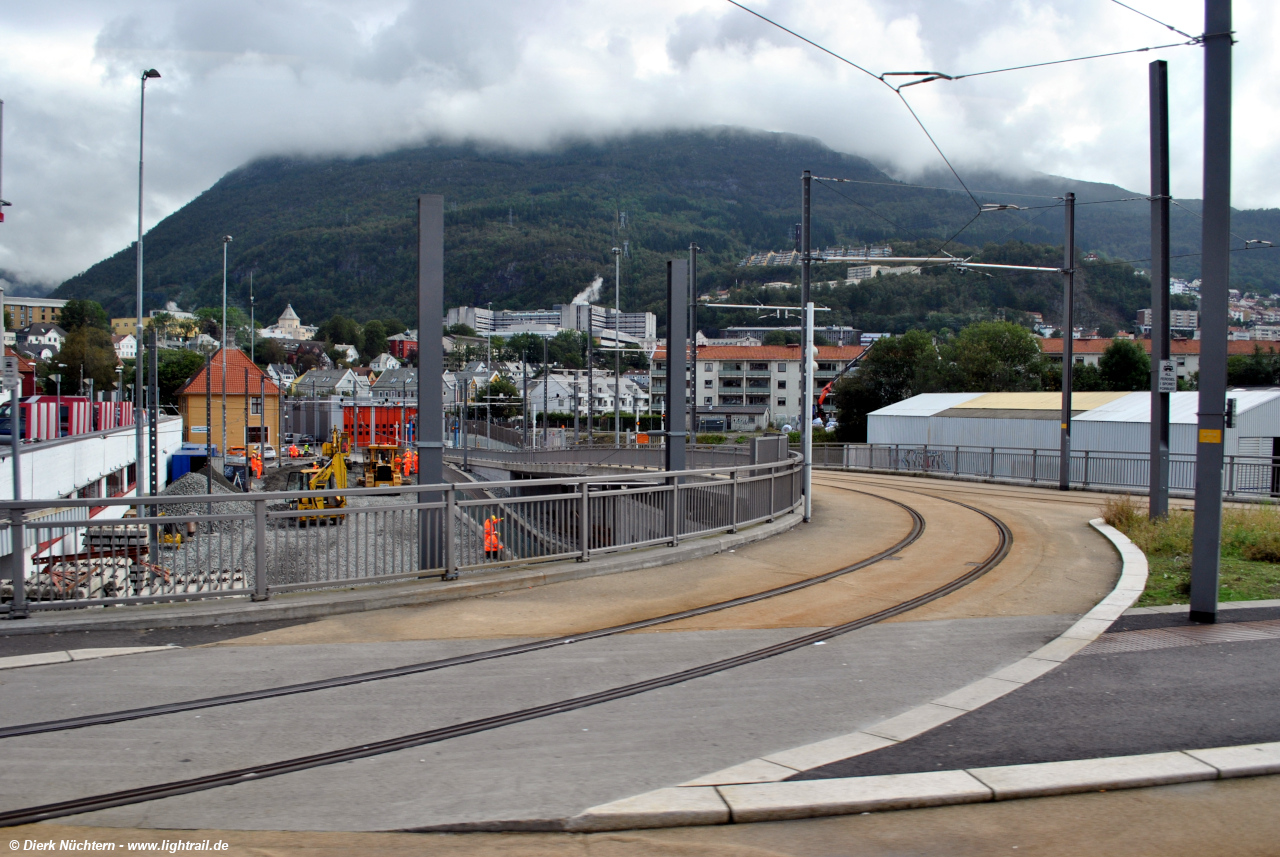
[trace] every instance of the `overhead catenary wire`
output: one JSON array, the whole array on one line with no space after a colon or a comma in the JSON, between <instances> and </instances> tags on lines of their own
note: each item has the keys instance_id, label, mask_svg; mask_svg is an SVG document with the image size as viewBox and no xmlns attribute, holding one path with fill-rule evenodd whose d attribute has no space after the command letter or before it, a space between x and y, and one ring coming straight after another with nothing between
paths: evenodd
<instances>
[{"instance_id":1,"label":"overhead catenary wire","mask_svg":"<svg viewBox=\"0 0 1280 857\"><path fill-rule=\"evenodd\" d=\"M1112 0L1112 2L1128 10L1164 27L1173 32L1183 36L1189 39L1199 39L1175 27L1125 3L1120 0Z\"/></svg>"}]
</instances>

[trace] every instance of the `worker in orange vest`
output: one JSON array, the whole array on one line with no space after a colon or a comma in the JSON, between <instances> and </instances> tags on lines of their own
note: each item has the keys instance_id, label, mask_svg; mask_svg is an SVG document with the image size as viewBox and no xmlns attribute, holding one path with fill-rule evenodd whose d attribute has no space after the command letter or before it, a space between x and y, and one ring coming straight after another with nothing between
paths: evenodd
<instances>
[{"instance_id":1,"label":"worker in orange vest","mask_svg":"<svg viewBox=\"0 0 1280 857\"><path fill-rule=\"evenodd\" d=\"M486 559L500 560L503 548L498 531L497 524L504 519L492 515L484 522L484 546Z\"/></svg>"},{"instance_id":2,"label":"worker in orange vest","mask_svg":"<svg viewBox=\"0 0 1280 857\"><path fill-rule=\"evenodd\" d=\"M299 455L299 450L296 444L291 444L288 450L289 458L297 458Z\"/></svg>"},{"instance_id":3,"label":"worker in orange vest","mask_svg":"<svg viewBox=\"0 0 1280 857\"><path fill-rule=\"evenodd\" d=\"M399 461L399 466L402 470L404 478L410 476L410 459L411 451L406 451L403 456Z\"/></svg>"},{"instance_id":4,"label":"worker in orange vest","mask_svg":"<svg viewBox=\"0 0 1280 857\"><path fill-rule=\"evenodd\" d=\"M250 467L255 478L262 479L263 467L261 458L255 449L250 455Z\"/></svg>"}]
</instances>

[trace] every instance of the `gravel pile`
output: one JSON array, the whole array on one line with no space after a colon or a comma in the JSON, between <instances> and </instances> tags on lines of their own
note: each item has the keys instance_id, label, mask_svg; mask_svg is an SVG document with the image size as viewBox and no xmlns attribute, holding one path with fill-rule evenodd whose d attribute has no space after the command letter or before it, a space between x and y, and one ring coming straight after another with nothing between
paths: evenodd
<instances>
[{"instance_id":1,"label":"gravel pile","mask_svg":"<svg viewBox=\"0 0 1280 857\"><path fill-rule=\"evenodd\" d=\"M185 475L172 483L161 492L161 496L202 496L208 493L207 475L192 472ZM208 508L208 503L198 502L194 503L182 503L164 504L161 510L170 516L205 514ZM254 514L253 502L244 501L214 503L214 514ZM224 495L241 494L225 486L225 480L215 479L212 485L214 495Z\"/></svg>"}]
</instances>

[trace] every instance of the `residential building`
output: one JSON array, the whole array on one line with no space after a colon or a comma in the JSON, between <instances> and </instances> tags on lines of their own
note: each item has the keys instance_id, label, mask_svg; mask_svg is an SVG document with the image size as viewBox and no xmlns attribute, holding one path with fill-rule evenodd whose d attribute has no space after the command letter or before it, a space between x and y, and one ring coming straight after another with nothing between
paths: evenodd
<instances>
[{"instance_id":1,"label":"residential building","mask_svg":"<svg viewBox=\"0 0 1280 857\"><path fill-rule=\"evenodd\" d=\"M303 325L290 303L279 317L275 325L259 329L258 336L264 338L287 340L304 341L313 339L318 329L316 326Z\"/></svg>"},{"instance_id":2,"label":"residential building","mask_svg":"<svg viewBox=\"0 0 1280 857\"><path fill-rule=\"evenodd\" d=\"M921 270L919 266L893 266L862 264L849 266L846 275L846 283L855 284L867 279L871 279L879 275L919 274Z\"/></svg>"},{"instance_id":3,"label":"residential building","mask_svg":"<svg viewBox=\"0 0 1280 857\"><path fill-rule=\"evenodd\" d=\"M280 387L239 349L226 349L226 373L224 378L222 351L215 353L207 366L203 367L177 391L186 442L221 446L223 434L222 392L226 384L226 434L228 446L240 446L259 441L275 443L280 419ZM212 400L212 413L206 409L208 395Z\"/></svg>"},{"instance_id":4,"label":"residential building","mask_svg":"<svg viewBox=\"0 0 1280 857\"><path fill-rule=\"evenodd\" d=\"M273 363L268 365L266 370L269 377L283 390L289 389L297 378L296 372L294 371L293 367L286 363L282 364Z\"/></svg>"},{"instance_id":5,"label":"residential building","mask_svg":"<svg viewBox=\"0 0 1280 857\"><path fill-rule=\"evenodd\" d=\"M770 421L776 426L786 423L797 425L805 411L800 371L801 350L799 345L785 346L716 346L698 349L695 391L691 386L694 374L691 370L685 380L689 395L695 397L699 415L726 407L768 408ZM818 368L814 378L815 401L825 384L834 379L847 364L863 352L863 346L818 346ZM651 390L654 411L664 409L667 389L667 370L666 349L660 349L654 354ZM742 415L759 416L756 412Z\"/></svg>"},{"instance_id":6,"label":"residential building","mask_svg":"<svg viewBox=\"0 0 1280 857\"><path fill-rule=\"evenodd\" d=\"M1170 330L1193 331L1199 328L1199 312L1195 310L1170 310ZM1137 311L1137 324L1140 333L1149 334L1152 326L1152 311L1149 307Z\"/></svg>"},{"instance_id":7,"label":"residential building","mask_svg":"<svg viewBox=\"0 0 1280 857\"><path fill-rule=\"evenodd\" d=\"M656 315L648 312L629 313L598 305L572 303L554 305L552 309L524 310L492 310L476 307L457 307L449 309L445 321L446 326L463 323L480 334L494 334L511 335L522 331L550 337L563 330L612 330L616 327L619 332L638 340L653 340L656 336Z\"/></svg>"},{"instance_id":8,"label":"residential building","mask_svg":"<svg viewBox=\"0 0 1280 857\"><path fill-rule=\"evenodd\" d=\"M400 368L401 364L397 359L388 353L383 353L371 361L369 367L374 372L381 373L389 369Z\"/></svg>"},{"instance_id":9,"label":"residential building","mask_svg":"<svg viewBox=\"0 0 1280 857\"><path fill-rule=\"evenodd\" d=\"M60 320L61 312L67 301L60 299L21 297L6 294L4 298L4 309L8 313L10 322L6 322L6 327L16 329L39 323L55 323Z\"/></svg>"},{"instance_id":10,"label":"residential building","mask_svg":"<svg viewBox=\"0 0 1280 857\"><path fill-rule=\"evenodd\" d=\"M387 338L389 353L398 360L407 361L415 360L418 352L418 339L417 330L412 330L399 334L392 335Z\"/></svg>"},{"instance_id":11,"label":"residential building","mask_svg":"<svg viewBox=\"0 0 1280 857\"><path fill-rule=\"evenodd\" d=\"M828 325L821 327L815 326L815 336L819 336L832 346L861 345L862 330L846 326ZM721 337L726 339L751 337L762 342L769 333L777 331L789 332L796 337L800 336L802 328L798 326L774 327L732 326L719 331Z\"/></svg>"},{"instance_id":12,"label":"residential building","mask_svg":"<svg viewBox=\"0 0 1280 857\"><path fill-rule=\"evenodd\" d=\"M110 323L111 327L111 334L121 336L131 334L136 334L137 321L137 317L119 317L111 319ZM150 326L151 318L143 318L143 325L144 331Z\"/></svg>"},{"instance_id":13,"label":"residential building","mask_svg":"<svg viewBox=\"0 0 1280 857\"><path fill-rule=\"evenodd\" d=\"M389 368L380 374L370 388L371 395L376 399L416 399L417 393L417 369L412 367Z\"/></svg>"},{"instance_id":14,"label":"residential building","mask_svg":"<svg viewBox=\"0 0 1280 857\"><path fill-rule=\"evenodd\" d=\"M358 363L359 359L359 351L354 345L338 343L333 346L332 350L337 351L340 355L340 359L344 360L349 363Z\"/></svg>"},{"instance_id":15,"label":"residential building","mask_svg":"<svg viewBox=\"0 0 1280 857\"><path fill-rule=\"evenodd\" d=\"M350 368L335 368L333 369L312 369L296 379L292 388L292 394L312 397L333 395L352 397L367 397L371 388L368 378L359 374Z\"/></svg>"},{"instance_id":16,"label":"residential building","mask_svg":"<svg viewBox=\"0 0 1280 857\"><path fill-rule=\"evenodd\" d=\"M50 346L56 351L60 349L67 336L67 332L55 323L37 323L18 330L17 338L20 343L32 348L39 346Z\"/></svg>"},{"instance_id":17,"label":"residential building","mask_svg":"<svg viewBox=\"0 0 1280 857\"><path fill-rule=\"evenodd\" d=\"M124 360L135 359L137 355L137 342L134 334L128 334L123 336L113 335L111 338L118 360Z\"/></svg>"}]
</instances>

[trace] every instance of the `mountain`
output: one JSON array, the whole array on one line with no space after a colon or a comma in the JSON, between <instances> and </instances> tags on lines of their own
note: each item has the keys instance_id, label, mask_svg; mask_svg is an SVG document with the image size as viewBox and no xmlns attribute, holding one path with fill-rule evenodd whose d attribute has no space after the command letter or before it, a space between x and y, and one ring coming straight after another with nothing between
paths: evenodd
<instances>
[{"instance_id":1,"label":"mountain","mask_svg":"<svg viewBox=\"0 0 1280 857\"><path fill-rule=\"evenodd\" d=\"M228 254L228 300L247 310L251 272L260 318L271 319L290 302L309 324L335 313L416 323L416 196L439 192L446 197L446 303L530 309L568 301L598 277L612 279L612 247L628 243L622 271L624 308L664 312L665 260L687 254L690 242L700 245L700 290L799 278L796 269L737 267L750 252L790 248L792 227L799 219L801 170L860 182L813 186L813 229L815 246L887 242L929 253L973 218L975 207L964 193L902 186L862 157L835 152L813 139L730 128L570 142L550 151L528 152L470 144L437 143L375 156L347 158L267 157L231 171L205 192L155 226L146 237L146 293L148 310L173 299L185 308L221 303L223 234L234 235ZM938 313L959 318L988 316L1003 307L1055 312L1056 277L1004 278L1002 289L945 271L895 279L894 291L910 299L902 313L858 308L895 299L843 292L827 322L903 327ZM1070 189L1078 194L1077 245L1115 259L1140 259L1148 255L1148 215L1145 203L1088 204L1138 194L1116 187L1041 176L1020 179L982 174L968 184L1002 194L976 194L983 202L1013 192L1057 196ZM1061 210L1045 207L981 215L948 247L954 252L986 248L984 259L1011 254L1053 260L1050 245L1061 243ZM133 314L134 254L131 246L60 284L54 296L97 299L113 315ZM1126 268L1118 292L1089 304L1085 313L1123 323L1143 301L1141 285ZM1273 290L1280 281L1280 260L1263 252L1236 255L1236 275ZM1280 233L1280 211L1236 214L1264 239ZM1198 232L1176 219L1175 252L1198 245ZM815 279L843 279L843 268L822 266ZM1178 272L1192 276L1195 259L1178 260ZM1019 204L1048 207L1055 201L1028 197ZM718 324L754 317L725 312ZM1031 298L1016 284L1034 281Z\"/></svg>"}]
</instances>

